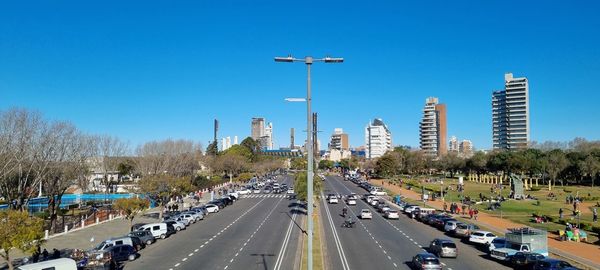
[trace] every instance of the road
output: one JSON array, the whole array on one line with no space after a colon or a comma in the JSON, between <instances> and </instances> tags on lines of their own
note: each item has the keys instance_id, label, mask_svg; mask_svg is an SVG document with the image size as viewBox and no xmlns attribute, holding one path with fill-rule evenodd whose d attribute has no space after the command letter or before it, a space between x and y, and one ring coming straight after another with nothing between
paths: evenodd
<instances>
[{"instance_id":1,"label":"road","mask_svg":"<svg viewBox=\"0 0 600 270\"><path fill-rule=\"evenodd\" d=\"M141 257L135 261L127 263L124 269L227 269L261 270L266 269L293 269L298 262L296 259L299 241L302 231L298 224L302 224L303 215L297 215L294 201L289 200L284 194L254 194L244 195L238 201L215 214L210 214L202 221L187 228L187 230L173 235L167 240L161 240L141 251ZM280 176L279 183L286 183L291 186L293 182L291 176Z\"/></svg>"},{"instance_id":2,"label":"road","mask_svg":"<svg viewBox=\"0 0 600 270\"><path fill-rule=\"evenodd\" d=\"M328 269L335 270L364 269L410 269L409 263L414 255L424 251L423 247L428 246L430 241L436 238L448 238L443 232L402 215L399 220L388 220L384 218L363 200L358 200L356 206L348 206L348 213L357 216L361 209L367 208L373 211L373 220L362 220L358 219L355 228L341 228L344 218L340 215L345 204L342 200L339 204L329 204L322 200L320 204L324 211L320 211L324 226L328 258ZM469 244L462 243L456 238L451 238L457 245L459 254L457 259L441 259L445 269L451 270L488 269L512 269L486 258L484 253ZM340 176L327 176L324 182L324 194L332 193L346 195L352 192L361 195L367 192L349 181L344 181Z\"/></svg>"}]
</instances>

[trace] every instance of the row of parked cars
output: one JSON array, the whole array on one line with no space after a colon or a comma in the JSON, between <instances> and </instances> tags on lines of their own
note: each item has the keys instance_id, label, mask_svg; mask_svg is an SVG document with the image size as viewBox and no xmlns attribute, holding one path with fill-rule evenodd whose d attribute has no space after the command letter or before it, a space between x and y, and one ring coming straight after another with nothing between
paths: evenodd
<instances>
[{"instance_id":1,"label":"row of parked cars","mask_svg":"<svg viewBox=\"0 0 600 270\"><path fill-rule=\"evenodd\" d=\"M516 269L552 270L556 269L567 270L577 269L566 261L548 258L547 241L546 235L538 230L527 228L510 229L504 237L499 237L495 233L483 230L475 224L461 221L446 213L440 213L435 209L408 203L401 199L393 201L400 207L400 211L393 210L382 196L377 194L378 188L357 176L351 177L346 176L345 180L351 181L370 193L364 194L363 199L384 217L390 219L399 218L398 212L403 213L409 217L420 221L425 224L432 226L444 232L447 236L460 239L460 241L473 244L478 248L488 253L490 259L495 259ZM412 265L418 269L443 269L439 258L444 257L456 258L458 254L458 248L451 238L437 238L430 242L427 252L418 254L412 258ZM372 218L372 212L368 209L362 209L361 218L367 219Z\"/></svg>"}]
</instances>

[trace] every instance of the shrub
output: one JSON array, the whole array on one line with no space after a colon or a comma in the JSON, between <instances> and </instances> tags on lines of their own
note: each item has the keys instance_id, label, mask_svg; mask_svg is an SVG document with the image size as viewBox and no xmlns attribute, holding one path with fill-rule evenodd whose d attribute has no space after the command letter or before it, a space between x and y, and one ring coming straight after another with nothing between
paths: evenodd
<instances>
[{"instance_id":1,"label":"shrub","mask_svg":"<svg viewBox=\"0 0 600 270\"><path fill-rule=\"evenodd\" d=\"M45 220L49 218L49 213L45 211L41 212L37 212L33 214L34 216L39 218Z\"/></svg>"},{"instance_id":2,"label":"shrub","mask_svg":"<svg viewBox=\"0 0 600 270\"><path fill-rule=\"evenodd\" d=\"M593 226L591 231L597 234L598 235L600 235L600 226Z\"/></svg>"},{"instance_id":3,"label":"shrub","mask_svg":"<svg viewBox=\"0 0 600 270\"><path fill-rule=\"evenodd\" d=\"M591 223L581 222L580 224L580 228L586 231L591 231L593 228Z\"/></svg>"},{"instance_id":4,"label":"shrub","mask_svg":"<svg viewBox=\"0 0 600 270\"><path fill-rule=\"evenodd\" d=\"M531 187L530 190L533 191L540 191L541 189L541 187L537 186L533 187Z\"/></svg>"}]
</instances>

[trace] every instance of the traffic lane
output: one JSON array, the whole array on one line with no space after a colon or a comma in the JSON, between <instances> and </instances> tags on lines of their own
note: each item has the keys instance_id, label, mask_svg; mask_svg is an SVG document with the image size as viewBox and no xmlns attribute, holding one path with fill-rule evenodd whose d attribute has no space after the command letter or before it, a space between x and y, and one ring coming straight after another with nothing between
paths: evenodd
<instances>
[{"instance_id":1,"label":"traffic lane","mask_svg":"<svg viewBox=\"0 0 600 270\"><path fill-rule=\"evenodd\" d=\"M217 213L210 214L202 221L196 224L191 225L187 229L176 234L164 240L160 240L140 252L141 256L135 261L128 263L125 268L128 269L170 269L177 265L184 269L198 269L196 263L190 264L189 259L201 257L204 258L202 265L208 265L222 263L218 259L227 249L227 244L228 239L240 238L245 236L249 230L247 227L260 223L261 217L267 215L262 213L261 209L268 205L267 199L259 200L252 200L240 199L235 203L223 209ZM206 267L206 269L218 269L211 267Z\"/></svg>"},{"instance_id":2,"label":"traffic lane","mask_svg":"<svg viewBox=\"0 0 600 270\"><path fill-rule=\"evenodd\" d=\"M364 220L358 219L359 212L361 208L356 206L348 206L341 201L337 204L325 204L330 210L332 216L333 224L339 228L338 233L350 269L408 269L404 262L398 258L398 254L406 253L411 254L415 249L408 245L403 244L404 239L393 239L393 245L398 247L390 249L390 244L387 245L382 237L377 235L372 232L371 220ZM343 207L348 207L348 214L353 216L356 223L354 228L342 228L341 225L346 219L341 215ZM337 188L329 181L325 181L325 191L342 194L345 192ZM328 253L331 253L328 248Z\"/></svg>"},{"instance_id":3,"label":"traffic lane","mask_svg":"<svg viewBox=\"0 0 600 270\"><path fill-rule=\"evenodd\" d=\"M378 217L373 218L383 223L388 223L388 228L392 227L392 230L406 238L416 246L419 245L427 248L429 244L434 238L447 238L452 240L456 244L459 251L458 259L450 259L442 258L442 261L449 267L455 269L479 269L483 267L495 269L511 269L493 260L487 259L487 254L479 250L477 247L461 242L461 239L450 237L443 232L429 225L414 220L401 213L399 220L386 220L381 214L376 213ZM335 177L338 179L332 179L334 184L336 183L340 186L346 186L348 192L354 192L360 195L359 191L366 193L363 189L348 181L345 181L339 177ZM362 200L358 203L375 211L375 209ZM394 233L389 231L387 233Z\"/></svg>"},{"instance_id":4,"label":"traffic lane","mask_svg":"<svg viewBox=\"0 0 600 270\"><path fill-rule=\"evenodd\" d=\"M282 198L269 217L258 227L253 231L253 235L234 245L236 249L236 253L230 259L229 263L220 269L272 269L276 270L285 269L293 269L298 240L302 231L297 222L301 219L297 214L298 212L294 210L297 205L296 201Z\"/></svg>"}]
</instances>

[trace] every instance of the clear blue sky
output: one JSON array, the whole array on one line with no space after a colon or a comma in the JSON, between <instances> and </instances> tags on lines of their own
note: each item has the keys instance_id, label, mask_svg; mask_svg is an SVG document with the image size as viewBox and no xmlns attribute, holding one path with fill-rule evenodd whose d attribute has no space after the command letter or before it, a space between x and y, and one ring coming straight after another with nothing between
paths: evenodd
<instances>
[{"instance_id":1,"label":"clear blue sky","mask_svg":"<svg viewBox=\"0 0 600 270\"><path fill-rule=\"evenodd\" d=\"M319 112L320 138L324 145L335 126L349 132L351 144L357 146L364 144L364 126L374 117L382 118L392 130L394 144L418 146L418 124L424 102L428 96L437 96L448 108L448 134L473 141L477 148L489 148L491 144L491 91L503 88L503 74L508 71L530 78L531 140L569 140L577 136L600 140L598 114L600 67L600 5L598 1L441 1L335 1L238 1L34 1L4 2L0 8L0 110L15 106L39 110L49 119L70 120L86 132L116 135L136 145L149 140L169 138L185 138L207 143L212 137L212 120L217 117L221 123L220 135L245 137L250 134L250 119L255 116L265 117L274 124L276 145L289 145L289 129L303 130L305 126L305 105L285 103L284 97L299 97L305 94L305 65L274 63L273 56L343 56L347 62L337 65L313 65L314 110Z\"/></svg>"}]
</instances>

